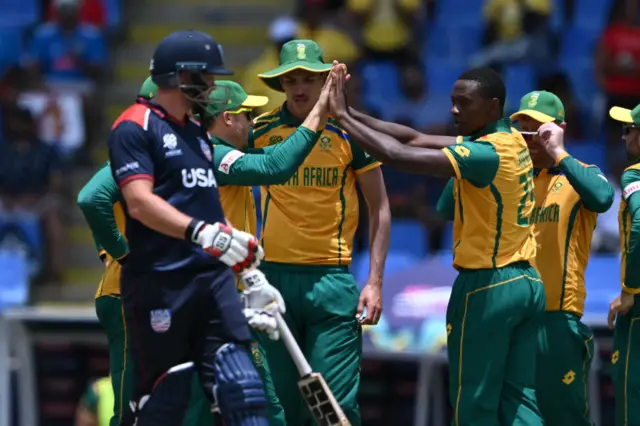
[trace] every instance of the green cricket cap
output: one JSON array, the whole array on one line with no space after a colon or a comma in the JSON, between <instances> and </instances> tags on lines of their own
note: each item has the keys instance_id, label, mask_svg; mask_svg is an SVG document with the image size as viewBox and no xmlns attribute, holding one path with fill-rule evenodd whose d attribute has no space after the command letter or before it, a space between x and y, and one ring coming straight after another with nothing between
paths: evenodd
<instances>
[{"instance_id":1,"label":"green cricket cap","mask_svg":"<svg viewBox=\"0 0 640 426\"><path fill-rule=\"evenodd\" d=\"M316 42L309 40L293 40L284 44L281 49L279 62L280 66L274 69L258 75L258 77L270 88L279 92L283 92L279 79L280 76L298 69L304 70L315 73L323 73L331 70L332 64L328 64L324 62L322 51Z\"/></svg>"},{"instance_id":2,"label":"green cricket cap","mask_svg":"<svg viewBox=\"0 0 640 426\"><path fill-rule=\"evenodd\" d=\"M138 96L142 97L148 100L152 99L157 94L158 86L153 82L151 77L148 77L143 83L139 91Z\"/></svg>"},{"instance_id":3,"label":"green cricket cap","mask_svg":"<svg viewBox=\"0 0 640 426\"><path fill-rule=\"evenodd\" d=\"M565 120L565 111L562 101L554 94L547 91L534 91L523 96L520 102L519 110L510 117L513 120L517 120L520 115L525 115L542 123L553 122L558 121L564 124Z\"/></svg>"},{"instance_id":4,"label":"green cricket cap","mask_svg":"<svg viewBox=\"0 0 640 426\"><path fill-rule=\"evenodd\" d=\"M241 108L248 108L252 109L266 105L269 101L269 98L265 96L256 96L247 94L240 84L227 80L217 80L215 83L216 87L209 95L210 102L207 108L207 112L212 115L216 115L226 111L235 111Z\"/></svg>"},{"instance_id":5,"label":"green cricket cap","mask_svg":"<svg viewBox=\"0 0 640 426\"><path fill-rule=\"evenodd\" d=\"M640 127L640 104L632 110L620 107L612 107L609 112L610 117L615 120L621 122L629 124L633 124Z\"/></svg>"}]
</instances>

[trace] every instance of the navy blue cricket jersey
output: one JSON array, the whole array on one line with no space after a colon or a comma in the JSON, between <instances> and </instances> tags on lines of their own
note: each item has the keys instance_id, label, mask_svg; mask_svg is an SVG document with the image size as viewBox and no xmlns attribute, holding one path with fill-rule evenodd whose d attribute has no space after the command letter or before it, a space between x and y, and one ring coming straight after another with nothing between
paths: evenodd
<instances>
[{"instance_id":1,"label":"navy blue cricket jersey","mask_svg":"<svg viewBox=\"0 0 640 426\"><path fill-rule=\"evenodd\" d=\"M211 145L201 138L199 126L194 122L179 123L158 106L146 101L139 101L121 114L114 124L108 140L110 163L113 176L120 188L134 179L147 179L153 181L153 192L181 212L211 224L225 221L213 169ZM130 217L125 204L126 232L129 248L126 269L145 271L199 270L223 266L218 259L205 253L199 246L189 241L176 239L157 232Z\"/></svg>"}]
</instances>

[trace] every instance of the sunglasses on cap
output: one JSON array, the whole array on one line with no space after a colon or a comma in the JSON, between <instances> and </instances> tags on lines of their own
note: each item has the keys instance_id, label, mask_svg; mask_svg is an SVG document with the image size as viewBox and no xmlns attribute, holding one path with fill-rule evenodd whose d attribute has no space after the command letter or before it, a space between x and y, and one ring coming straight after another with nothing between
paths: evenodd
<instances>
[{"instance_id":1,"label":"sunglasses on cap","mask_svg":"<svg viewBox=\"0 0 640 426\"><path fill-rule=\"evenodd\" d=\"M240 108L240 109L233 111L227 111L228 114L237 115L241 114L245 114L245 115L249 121L253 121L253 110L250 108Z\"/></svg>"},{"instance_id":2,"label":"sunglasses on cap","mask_svg":"<svg viewBox=\"0 0 640 426\"><path fill-rule=\"evenodd\" d=\"M626 136L629 134L632 129L639 129L640 127L640 126L633 124L627 124L623 125L623 135Z\"/></svg>"}]
</instances>

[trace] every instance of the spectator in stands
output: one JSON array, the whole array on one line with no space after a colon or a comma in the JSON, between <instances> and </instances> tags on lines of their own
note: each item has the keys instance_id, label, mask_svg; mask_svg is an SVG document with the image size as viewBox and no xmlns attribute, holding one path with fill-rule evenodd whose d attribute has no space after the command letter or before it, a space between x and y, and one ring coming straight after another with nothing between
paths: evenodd
<instances>
[{"instance_id":1,"label":"spectator in stands","mask_svg":"<svg viewBox=\"0 0 640 426\"><path fill-rule=\"evenodd\" d=\"M0 147L0 211L2 219L20 220L35 217L40 219L44 226L45 234L47 270L47 279L58 283L62 277L65 248L64 228L62 219L60 195L63 188L63 180L61 168L55 149L37 139L37 124L28 110L14 106L3 110L5 127L4 143Z\"/></svg>"},{"instance_id":2,"label":"spectator in stands","mask_svg":"<svg viewBox=\"0 0 640 426\"><path fill-rule=\"evenodd\" d=\"M418 47L414 42L412 35L414 27L418 24L422 3L427 3L420 0L346 0L348 10L352 13L354 18L352 22L356 23L363 41L365 52L365 57L375 60L390 60L400 64L413 61L416 57Z\"/></svg>"},{"instance_id":3,"label":"spectator in stands","mask_svg":"<svg viewBox=\"0 0 640 426\"><path fill-rule=\"evenodd\" d=\"M565 137L568 139L581 139L585 137L583 133L584 127L582 121L583 121L578 104L575 100L574 94L568 76L563 72L556 72L540 78L538 86L542 90L548 91L557 95L563 103L565 110L565 121L569 124L565 130Z\"/></svg>"},{"instance_id":4,"label":"spectator in stands","mask_svg":"<svg viewBox=\"0 0 640 426\"><path fill-rule=\"evenodd\" d=\"M552 55L552 34L549 24L549 17L552 5L550 0L487 0L484 10L485 20L484 49L472 58L471 65L476 67L489 66L499 67L504 64L526 61L542 67L548 67L548 60Z\"/></svg>"},{"instance_id":5,"label":"spectator in stands","mask_svg":"<svg viewBox=\"0 0 640 426\"><path fill-rule=\"evenodd\" d=\"M640 101L640 12L637 0L617 0L613 6L609 24L606 28L600 40L595 57L595 66L596 78L607 99L607 112L611 106L620 106L626 108L634 108ZM618 122L608 119L607 124L607 134L609 142L617 145L620 141L620 127Z\"/></svg>"},{"instance_id":6,"label":"spectator in stands","mask_svg":"<svg viewBox=\"0 0 640 426\"><path fill-rule=\"evenodd\" d=\"M360 52L357 46L349 35L340 26L333 15L329 13L325 7L326 0L306 0L304 8L300 11L300 19L297 38L313 40L319 45L323 52L325 62L330 62L336 60L351 66L359 59Z\"/></svg>"},{"instance_id":7,"label":"spectator in stands","mask_svg":"<svg viewBox=\"0 0 640 426\"><path fill-rule=\"evenodd\" d=\"M106 60L106 50L105 41L101 32L95 27L79 22L80 0L53 0L58 19L54 22L44 24L36 30L27 53L26 63L33 72L38 76L42 75L49 86L56 85L72 86L83 91L91 91L96 81L100 76Z\"/></svg>"},{"instance_id":8,"label":"spectator in stands","mask_svg":"<svg viewBox=\"0 0 640 426\"><path fill-rule=\"evenodd\" d=\"M79 16L80 22L100 28L104 28L107 20L107 14L104 6L102 0L80 0ZM48 8L47 21L54 22L58 20L58 13L57 9L51 1Z\"/></svg>"},{"instance_id":9,"label":"spectator in stands","mask_svg":"<svg viewBox=\"0 0 640 426\"><path fill-rule=\"evenodd\" d=\"M279 67L279 54L283 45L289 41L296 39L298 31L298 25L292 18L286 17L279 17L272 22L268 31L271 43L256 60L250 63L246 68L242 78L243 86L248 93L269 97L269 103L263 107L255 110L260 113L271 111L283 104L286 101L284 93L274 91L267 87L257 76L266 69L273 69Z\"/></svg>"},{"instance_id":10,"label":"spectator in stands","mask_svg":"<svg viewBox=\"0 0 640 426\"><path fill-rule=\"evenodd\" d=\"M426 79L426 70L418 63L408 63L401 67L401 91L403 98L400 102L389 109L390 120L404 123L411 127L429 134L446 134L450 121L450 114L448 110L450 103L449 96L434 97L429 95Z\"/></svg>"}]
</instances>

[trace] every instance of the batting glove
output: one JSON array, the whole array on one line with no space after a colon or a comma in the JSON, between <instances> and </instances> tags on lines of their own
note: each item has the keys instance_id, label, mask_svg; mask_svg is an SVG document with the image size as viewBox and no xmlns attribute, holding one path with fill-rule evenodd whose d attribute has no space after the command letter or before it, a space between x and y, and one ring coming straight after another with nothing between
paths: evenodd
<instances>
[{"instance_id":1,"label":"batting glove","mask_svg":"<svg viewBox=\"0 0 640 426\"><path fill-rule=\"evenodd\" d=\"M242 310L247 320L250 327L256 330L266 333L271 340L278 340L280 337L276 320L274 315L278 311L274 303L265 309L254 309L246 307ZM245 307L247 303L247 299L245 297Z\"/></svg>"},{"instance_id":2,"label":"batting glove","mask_svg":"<svg viewBox=\"0 0 640 426\"><path fill-rule=\"evenodd\" d=\"M286 312L285 303L281 294L277 289L270 284L264 274L260 270L254 269L244 271L240 275L241 281L245 288L243 293L248 308L262 310L266 309L270 305L275 304L282 315Z\"/></svg>"},{"instance_id":3,"label":"batting glove","mask_svg":"<svg viewBox=\"0 0 640 426\"><path fill-rule=\"evenodd\" d=\"M260 264L260 260L264 257L264 253L257 240L253 235L238 230L222 223L216 223L212 225L203 222L199 222L194 225L189 227L194 230L190 234L191 240L202 247L204 251L220 259L220 261L230 267L236 272L240 272L246 269L256 267Z\"/></svg>"}]
</instances>

